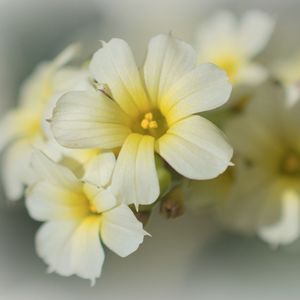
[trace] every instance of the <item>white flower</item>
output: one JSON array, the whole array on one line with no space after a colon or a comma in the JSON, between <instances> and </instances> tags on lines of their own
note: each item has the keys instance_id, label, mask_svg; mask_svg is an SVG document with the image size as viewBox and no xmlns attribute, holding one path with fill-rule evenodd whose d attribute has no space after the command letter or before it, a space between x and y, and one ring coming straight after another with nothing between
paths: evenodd
<instances>
[{"instance_id":1,"label":"white flower","mask_svg":"<svg viewBox=\"0 0 300 300\"><path fill-rule=\"evenodd\" d=\"M286 102L284 90L277 86L269 85L250 103L244 114L234 119L228 124L227 133L234 146L237 155L235 176L236 180L232 189L232 194L222 208L224 222L236 229L251 233L255 232L265 240L274 246L290 243L299 237L300 229L300 212L299 208L300 194L300 101L291 106Z\"/></svg>"},{"instance_id":2,"label":"white flower","mask_svg":"<svg viewBox=\"0 0 300 300\"><path fill-rule=\"evenodd\" d=\"M214 63L226 71L231 81L234 85L239 84L255 84L259 83L266 78L267 72L260 64L253 62L253 58L263 50L269 40L273 30L274 22L272 18L264 12L258 11L247 11L239 21L231 11L222 11L217 13L210 19L206 22L200 25L196 37L197 48L199 49L199 63L208 62Z\"/></svg>"},{"instance_id":3,"label":"white flower","mask_svg":"<svg viewBox=\"0 0 300 300\"><path fill-rule=\"evenodd\" d=\"M51 125L55 137L62 146L73 148L91 148L98 147L104 149L121 148L114 174L114 190L125 203L149 204L155 201L159 195L159 185L155 165L154 152L158 153L172 168L185 177L196 179L206 179L215 177L224 171L230 163L232 150L221 131L210 122L197 114L218 107L228 100L231 88L225 73L210 63L196 66L196 54L189 45L168 35L158 35L150 41L142 74L137 67L132 53L125 40L113 39L95 53L90 64L90 71L94 79L100 84L106 84L107 90L103 91L102 87L95 91L67 93L59 100L53 114Z\"/></svg>"},{"instance_id":4,"label":"white flower","mask_svg":"<svg viewBox=\"0 0 300 300\"><path fill-rule=\"evenodd\" d=\"M136 250L146 234L141 224L135 217L132 211L115 197L110 188L111 178L115 163L115 156L111 153L104 153L94 159L84 179L85 183L77 178L69 169L52 161L39 151L33 153L33 168L39 176L39 181L29 188L27 195L26 204L31 217L37 220L46 222L37 233L36 244L38 254L49 266L49 271L65 276L74 274L86 279L90 279L93 284L100 275L104 258L104 253L100 240L109 248L120 256L125 257Z\"/></svg>"},{"instance_id":5,"label":"white flower","mask_svg":"<svg viewBox=\"0 0 300 300\"><path fill-rule=\"evenodd\" d=\"M17 200L22 196L24 186L35 180L30 168L30 160L33 146L42 149L54 158L59 156L62 150L57 143L54 143L48 135L49 130L45 130L49 126L46 121L47 117L49 118L48 105L59 95L75 85L85 77L87 73L81 69L72 67L63 66L74 57L78 50L76 45L71 45L66 49L52 62L40 64L21 89L20 101L17 108L8 113L4 117L0 124L0 151L4 150L3 157L3 175L4 187L8 198L12 200Z\"/></svg>"}]
</instances>

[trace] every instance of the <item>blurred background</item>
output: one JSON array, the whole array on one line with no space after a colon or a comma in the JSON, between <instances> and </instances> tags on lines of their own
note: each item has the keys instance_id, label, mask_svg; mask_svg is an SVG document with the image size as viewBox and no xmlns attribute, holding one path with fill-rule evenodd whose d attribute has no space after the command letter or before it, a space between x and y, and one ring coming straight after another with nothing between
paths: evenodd
<instances>
[{"instance_id":1,"label":"blurred background","mask_svg":"<svg viewBox=\"0 0 300 300\"><path fill-rule=\"evenodd\" d=\"M165 220L157 214L153 216L147 228L153 237L147 239L138 251L124 260L109 252L103 270L103 275L94 288L90 288L89 282L75 277L69 278L46 274L46 265L35 255L34 242L34 235L39 225L28 217L22 201L15 203L7 203L1 189L0 192L0 299L9 300L30 299L34 300L63 299L196 299L214 300L235 299L241 300L266 299L300 299L300 254L293 248L273 250L255 238L248 239L220 232L209 221L205 216L186 215L178 219L170 221ZM56 0L49 1L36 0L0 0L0 116L16 103L21 83L40 61L51 59L72 41L82 41L88 55L99 46L98 40L108 40L113 37L119 37L128 41L138 58L142 63L149 38L158 33L171 31L176 36L193 43L195 26L211 13L219 9L228 8L238 13L253 8L262 8L277 18L277 26L271 42L260 58L267 64L300 48L299 21L300 2L296 0L246 0L242 1L208 0Z\"/></svg>"}]
</instances>

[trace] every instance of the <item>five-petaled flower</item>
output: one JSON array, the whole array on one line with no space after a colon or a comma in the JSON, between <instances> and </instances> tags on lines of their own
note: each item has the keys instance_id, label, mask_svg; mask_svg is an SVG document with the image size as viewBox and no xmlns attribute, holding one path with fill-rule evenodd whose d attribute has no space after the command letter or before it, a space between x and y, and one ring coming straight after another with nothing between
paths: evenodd
<instances>
[{"instance_id":1,"label":"five-petaled flower","mask_svg":"<svg viewBox=\"0 0 300 300\"><path fill-rule=\"evenodd\" d=\"M210 19L206 22L200 25L196 38L197 47L199 50L199 63L208 62L214 63L226 71L233 85L242 84L252 85L262 82L267 76L267 71L264 67L257 63L253 62L253 58L264 48L269 40L273 30L274 24L274 20L267 14L261 11L252 10L245 13L239 21L231 11L221 11L217 13Z\"/></svg>"},{"instance_id":2,"label":"five-petaled flower","mask_svg":"<svg viewBox=\"0 0 300 300\"><path fill-rule=\"evenodd\" d=\"M141 223L137 220L130 208L119 201L112 192L110 187L111 179L115 164L115 156L111 153L102 153L90 163L83 180L77 178L67 167L57 164L39 151L34 151L32 165L39 179L27 192L26 204L31 217L37 220L46 222L39 231L36 238L36 246L38 254L49 266L49 271L58 273L64 276L69 276L74 274L86 279L90 279L94 283L96 278L100 276L104 257L104 252L100 242L100 238L105 245L120 256L125 257L136 250L146 234Z\"/></svg>"},{"instance_id":3,"label":"five-petaled flower","mask_svg":"<svg viewBox=\"0 0 300 300\"><path fill-rule=\"evenodd\" d=\"M233 119L229 122L226 131L236 150L236 171L232 189L227 198L218 204L224 224L240 231L248 233L256 233L262 238L274 246L287 244L296 240L300 235L300 138L299 127L300 101L291 106L282 88L271 83L262 87L247 108L244 114Z\"/></svg>"},{"instance_id":4,"label":"five-petaled flower","mask_svg":"<svg viewBox=\"0 0 300 300\"><path fill-rule=\"evenodd\" d=\"M113 190L126 203L149 204L155 201L159 195L159 184L156 170L154 153L157 152L172 168L185 177L199 180L216 177L230 165L232 150L222 132L209 121L196 114L213 109L225 103L230 96L231 86L225 72L212 64L196 65L196 52L187 44L168 35L158 35L150 41L143 72L139 72L132 53L127 43L120 39L113 39L95 53L90 63L90 73L100 88L93 91L73 92L66 93L58 102L53 114L51 125L55 137L62 146L73 148L95 148L110 149L121 148L113 177Z\"/></svg>"},{"instance_id":5,"label":"five-petaled flower","mask_svg":"<svg viewBox=\"0 0 300 300\"><path fill-rule=\"evenodd\" d=\"M11 200L18 200L23 194L24 187L34 181L34 175L31 170L30 163L33 147L41 149L53 158L58 159L63 151L70 152L70 150L65 149L56 143L54 139L49 135L50 131L45 120L51 114L50 105L59 96L72 88L88 76L86 71L81 68L65 65L78 53L78 46L74 44L68 47L51 62L45 62L40 64L26 81L21 89L19 106L8 113L0 122L0 151L3 151L3 176L4 186L7 197Z\"/></svg>"}]
</instances>

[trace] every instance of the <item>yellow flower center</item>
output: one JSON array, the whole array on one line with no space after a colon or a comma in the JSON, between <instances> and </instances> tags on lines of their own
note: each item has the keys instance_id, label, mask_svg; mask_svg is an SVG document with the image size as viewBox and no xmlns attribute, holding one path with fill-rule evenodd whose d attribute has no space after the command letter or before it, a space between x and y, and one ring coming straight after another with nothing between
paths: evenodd
<instances>
[{"instance_id":1,"label":"yellow flower center","mask_svg":"<svg viewBox=\"0 0 300 300\"><path fill-rule=\"evenodd\" d=\"M294 176L300 176L300 155L292 151L283 157L283 158L281 162L281 166L280 168L283 174L284 173L285 175Z\"/></svg>"},{"instance_id":2,"label":"yellow flower center","mask_svg":"<svg viewBox=\"0 0 300 300\"><path fill-rule=\"evenodd\" d=\"M147 129L154 129L158 128L158 124L157 123L154 119L153 121L153 114L150 112L145 114L143 120L141 122L141 127L146 130Z\"/></svg>"},{"instance_id":3,"label":"yellow flower center","mask_svg":"<svg viewBox=\"0 0 300 300\"><path fill-rule=\"evenodd\" d=\"M83 186L83 196L86 202L87 206L88 213L91 214L96 215L100 215L99 210L98 212L97 206L95 200L96 194L97 196L98 188L92 184L86 183Z\"/></svg>"},{"instance_id":4,"label":"yellow flower center","mask_svg":"<svg viewBox=\"0 0 300 300\"><path fill-rule=\"evenodd\" d=\"M225 55L222 55L216 58L213 62L222 69L225 70L228 76L231 83L235 83L236 79L237 76L243 62L241 58L237 55L229 54Z\"/></svg>"},{"instance_id":5,"label":"yellow flower center","mask_svg":"<svg viewBox=\"0 0 300 300\"><path fill-rule=\"evenodd\" d=\"M158 138L162 136L167 130L167 123L165 118L158 109L153 109L155 110L151 111L141 114L133 124L132 129L134 132L146 135L150 135L156 138Z\"/></svg>"},{"instance_id":6,"label":"yellow flower center","mask_svg":"<svg viewBox=\"0 0 300 300\"><path fill-rule=\"evenodd\" d=\"M34 139L39 135L43 136L44 134L42 127L40 115L41 114L33 113L29 115L25 114L25 115L20 117L19 119L20 125L18 126L22 126L25 134L29 139Z\"/></svg>"},{"instance_id":7,"label":"yellow flower center","mask_svg":"<svg viewBox=\"0 0 300 300\"><path fill-rule=\"evenodd\" d=\"M97 208L96 207L94 203L90 202L89 205L89 211L93 214L98 214Z\"/></svg>"}]
</instances>

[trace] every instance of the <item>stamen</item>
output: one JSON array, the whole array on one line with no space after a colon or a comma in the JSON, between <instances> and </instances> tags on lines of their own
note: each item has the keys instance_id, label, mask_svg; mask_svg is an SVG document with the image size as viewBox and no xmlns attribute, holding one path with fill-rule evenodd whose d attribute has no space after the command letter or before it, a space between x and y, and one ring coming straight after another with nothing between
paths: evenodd
<instances>
[{"instance_id":1,"label":"stamen","mask_svg":"<svg viewBox=\"0 0 300 300\"><path fill-rule=\"evenodd\" d=\"M167 130L168 129L168 125L166 119L158 109L151 109L151 110L144 112L137 116L137 119L133 122L132 123L132 131L143 135L149 135L155 137L153 138L158 138L162 136Z\"/></svg>"},{"instance_id":2,"label":"stamen","mask_svg":"<svg viewBox=\"0 0 300 300\"><path fill-rule=\"evenodd\" d=\"M141 127L144 129L148 129L149 125L149 120L147 119L143 119L141 122Z\"/></svg>"},{"instance_id":3,"label":"stamen","mask_svg":"<svg viewBox=\"0 0 300 300\"><path fill-rule=\"evenodd\" d=\"M151 121L149 124L149 128L151 129L155 129L158 128L158 125L156 121Z\"/></svg>"},{"instance_id":4,"label":"stamen","mask_svg":"<svg viewBox=\"0 0 300 300\"><path fill-rule=\"evenodd\" d=\"M141 122L141 127L146 130L149 129L154 129L158 128L158 123L154 120L153 119L153 114L150 112L145 114L143 120Z\"/></svg>"},{"instance_id":5,"label":"stamen","mask_svg":"<svg viewBox=\"0 0 300 300\"><path fill-rule=\"evenodd\" d=\"M145 114L144 118L150 121L154 120L153 119L153 114L150 112Z\"/></svg>"}]
</instances>

